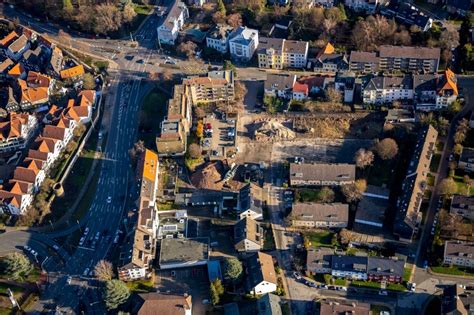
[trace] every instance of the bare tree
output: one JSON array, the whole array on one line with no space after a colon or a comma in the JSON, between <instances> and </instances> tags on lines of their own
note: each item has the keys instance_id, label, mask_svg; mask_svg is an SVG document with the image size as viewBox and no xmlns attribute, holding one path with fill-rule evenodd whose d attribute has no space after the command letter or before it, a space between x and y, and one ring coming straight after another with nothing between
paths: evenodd
<instances>
[{"instance_id":1,"label":"bare tree","mask_svg":"<svg viewBox=\"0 0 474 315\"><path fill-rule=\"evenodd\" d=\"M342 93L335 88L331 87L326 90L326 98L328 102L335 105L337 104L341 104L342 102Z\"/></svg>"},{"instance_id":2,"label":"bare tree","mask_svg":"<svg viewBox=\"0 0 474 315\"><path fill-rule=\"evenodd\" d=\"M374 160L374 155L372 151L361 148L356 153L354 159L357 167L362 168L362 169L368 166L371 166Z\"/></svg>"},{"instance_id":3,"label":"bare tree","mask_svg":"<svg viewBox=\"0 0 474 315\"><path fill-rule=\"evenodd\" d=\"M122 18L124 23L131 23L133 20L137 15L137 14L134 9L133 5L131 2L127 2L123 8L122 13Z\"/></svg>"},{"instance_id":4,"label":"bare tree","mask_svg":"<svg viewBox=\"0 0 474 315\"><path fill-rule=\"evenodd\" d=\"M374 147L375 150L382 160L389 160L394 158L398 153L398 146L395 140L391 138L385 138L377 143Z\"/></svg>"},{"instance_id":5,"label":"bare tree","mask_svg":"<svg viewBox=\"0 0 474 315\"><path fill-rule=\"evenodd\" d=\"M196 116L196 118L201 119L205 117L206 115L206 113L202 107L196 106L194 108L194 112Z\"/></svg>"},{"instance_id":6,"label":"bare tree","mask_svg":"<svg viewBox=\"0 0 474 315\"><path fill-rule=\"evenodd\" d=\"M227 16L227 24L235 29L242 25L242 15L241 17L240 13L235 13Z\"/></svg>"},{"instance_id":7,"label":"bare tree","mask_svg":"<svg viewBox=\"0 0 474 315\"><path fill-rule=\"evenodd\" d=\"M385 43L389 43L393 41L393 37L396 31L396 23L391 20L387 20L385 17L378 15L374 16L369 16L364 20L359 20L356 24L353 30L352 35L352 41L356 47L360 50L368 51L372 51L376 49L380 45Z\"/></svg>"},{"instance_id":8,"label":"bare tree","mask_svg":"<svg viewBox=\"0 0 474 315\"><path fill-rule=\"evenodd\" d=\"M94 23L95 21L93 28L96 33L101 34L106 34L110 32L115 31L119 29L122 23L122 14L116 5L104 3L99 5L95 6ZM89 18L90 20L90 13Z\"/></svg>"},{"instance_id":9,"label":"bare tree","mask_svg":"<svg viewBox=\"0 0 474 315\"><path fill-rule=\"evenodd\" d=\"M171 81L173 79L173 75L170 69L164 68L160 74L159 78L164 81Z\"/></svg>"},{"instance_id":10,"label":"bare tree","mask_svg":"<svg viewBox=\"0 0 474 315\"><path fill-rule=\"evenodd\" d=\"M112 264L108 261L104 260L100 260L96 265L94 269L95 276L100 280L104 281L108 281L112 279L114 275L113 268Z\"/></svg>"},{"instance_id":11,"label":"bare tree","mask_svg":"<svg viewBox=\"0 0 474 315\"><path fill-rule=\"evenodd\" d=\"M190 59L194 57L197 46L194 42L188 41L187 42L183 42L178 46L177 51L182 54L186 55L188 59Z\"/></svg>"},{"instance_id":12,"label":"bare tree","mask_svg":"<svg viewBox=\"0 0 474 315\"><path fill-rule=\"evenodd\" d=\"M196 159L200 157L201 155L201 149L199 145L195 143L193 143L189 145L188 149L188 153L191 158Z\"/></svg>"},{"instance_id":13,"label":"bare tree","mask_svg":"<svg viewBox=\"0 0 474 315\"><path fill-rule=\"evenodd\" d=\"M240 81L236 81L234 85L234 92L236 101L242 101L247 93L247 89L245 85Z\"/></svg>"},{"instance_id":14,"label":"bare tree","mask_svg":"<svg viewBox=\"0 0 474 315\"><path fill-rule=\"evenodd\" d=\"M365 179L358 179L360 180L356 180L353 184L347 184L342 186L341 190L347 201L350 203L356 202L362 199L364 193L367 187L367 183Z\"/></svg>"},{"instance_id":15,"label":"bare tree","mask_svg":"<svg viewBox=\"0 0 474 315\"><path fill-rule=\"evenodd\" d=\"M214 13L212 17L213 22L217 24L222 24L226 22L226 16L222 12L218 11Z\"/></svg>"}]
</instances>

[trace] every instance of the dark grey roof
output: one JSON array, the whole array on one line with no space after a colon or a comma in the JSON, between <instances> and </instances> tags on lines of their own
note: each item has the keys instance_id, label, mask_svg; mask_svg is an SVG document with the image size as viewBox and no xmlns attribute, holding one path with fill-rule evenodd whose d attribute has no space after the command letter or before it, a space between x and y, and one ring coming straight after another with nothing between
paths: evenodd
<instances>
[{"instance_id":1,"label":"dark grey roof","mask_svg":"<svg viewBox=\"0 0 474 315\"><path fill-rule=\"evenodd\" d=\"M413 89L413 81L411 75L406 75L402 77L377 76L372 78L367 84L364 89L367 90L375 90L399 88L400 89Z\"/></svg>"},{"instance_id":2,"label":"dark grey roof","mask_svg":"<svg viewBox=\"0 0 474 315\"><path fill-rule=\"evenodd\" d=\"M446 241L445 244L445 251L444 253L445 257L448 256L452 256L456 257L474 259L474 243L465 242L457 241Z\"/></svg>"},{"instance_id":3,"label":"dark grey roof","mask_svg":"<svg viewBox=\"0 0 474 315\"><path fill-rule=\"evenodd\" d=\"M184 239L182 238L166 238L161 240L161 244L159 262L160 266L168 264L177 264L190 262L207 261L209 257L209 238L205 237L199 237L197 238Z\"/></svg>"},{"instance_id":4,"label":"dark grey roof","mask_svg":"<svg viewBox=\"0 0 474 315\"><path fill-rule=\"evenodd\" d=\"M335 251L331 248L321 247L317 249L307 250L306 270L310 272L314 272L314 270L319 269L326 268L331 268L332 255L333 256Z\"/></svg>"},{"instance_id":5,"label":"dark grey roof","mask_svg":"<svg viewBox=\"0 0 474 315\"><path fill-rule=\"evenodd\" d=\"M211 29L207 35L207 37L209 37L215 39L224 39L228 38L233 29L233 28L225 24L217 24Z\"/></svg>"},{"instance_id":6,"label":"dark grey roof","mask_svg":"<svg viewBox=\"0 0 474 315\"><path fill-rule=\"evenodd\" d=\"M464 147L462 151L461 155L459 159L460 162L470 163L474 163L474 148L468 148Z\"/></svg>"},{"instance_id":7,"label":"dark grey roof","mask_svg":"<svg viewBox=\"0 0 474 315\"><path fill-rule=\"evenodd\" d=\"M297 180L304 180L309 181L313 180L328 181L351 181L355 180L355 165L351 164L300 164L290 163L290 179Z\"/></svg>"},{"instance_id":8,"label":"dark grey roof","mask_svg":"<svg viewBox=\"0 0 474 315\"><path fill-rule=\"evenodd\" d=\"M440 57L440 49L438 48L421 47L415 46L396 46L384 45L379 47L379 57L390 58L399 58L422 59L434 59L438 60Z\"/></svg>"},{"instance_id":9,"label":"dark grey roof","mask_svg":"<svg viewBox=\"0 0 474 315\"><path fill-rule=\"evenodd\" d=\"M369 274L385 276L392 276L403 277L404 271L405 262L402 260L391 259L387 258L375 257L368 257L367 272Z\"/></svg>"},{"instance_id":10,"label":"dark grey roof","mask_svg":"<svg viewBox=\"0 0 474 315\"><path fill-rule=\"evenodd\" d=\"M292 209L291 213L292 219L303 221L315 221L338 222L348 222L349 207L348 204L336 203L294 203Z\"/></svg>"},{"instance_id":11,"label":"dark grey roof","mask_svg":"<svg viewBox=\"0 0 474 315\"><path fill-rule=\"evenodd\" d=\"M283 90L292 89L293 85L296 80L296 76L292 74L278 74L268 73L267 78L264 83L264 88L268 90Z\"/></svg>"},{"instance_id":12,"label":"dark grey roof","mask_svg":"<svg viewBox=\"0 0 474 315\"><path fill-rule=\"evenodd\" d=\"M240 315L238 304L234 302L230 303L228 303L223 306L224 310L224 315Z\"/></svg>"},{"instance_id":13,"label":"dark grey roof","mask_svg":"<svg viewBox=\"0 0 474 315\"><path fill-rule=\"evenodd\" d=\"M367 260L368 258L364 256L360 256L334 255L332 258L331 267L333 270L340 271L357 272L361 272L365 273L367 270Z\"/></svg>"},{"instance_id":14,"label":"dark grey roof","mask_svg":"<svg viewBox=\"0 0 474 315\"><path fill-rule=\"evenodd\" d=\"M455 195L452 200L451 203L451 210L453 209L457 209L470 210L474 213L474 197L468 196L459 195Z\"/></svg>"},{"instance_id":15,"label":"dark grey roof","mask_svg":"<svg viewBox=\"0 0 474 315\"><path fill-rule=\"evenodd\" d=\"M427 91L436 91L437 87L438 78L437 75L431 74L414 74L413 77L413 88L416 92Z\"/></svg>"},{"instance_id":16,"label":"dark grey roof","mask_svg":"<svg viewBox=\"0 0 474 315\"><path fill-rule=\"evenodd\" d=\"M271 49L275 50L276 53L279 54L282 52L283 48L284 39L276 38L260 37L259 40L258 49L258 53L263 54L265 54L267 49Z\"/></svg>"},{"instance_id":17,"label":"dark grey roof","mask_svg":"<svg viewBox=\"0 0 474 315\"><path fill-rule=\"evenodd\" d=\"M323 54L316 60L315 65L315 67L322 67L324 63L325 64L335 64L340 69L344 69L348 68L348 63L345 54Z\"/></svg>"},{"instance_id":18,"label":"dark grey roof","mask_svg":"<svg viewBox=\"0 0 474 315\"><path fill-rule=\"evenodd\" d=\"M282 313L280 304L281 300L281 298L275 294L267 293L257 300L257 309L258 315L281 315Z\"/></svg>"},{"instance_id":19,"label":"dark grey roof","mask_svg":"<svg viewBox=\"0 0 474 315\"><path fill-rule=\"evenodd\" d=\"M246 239L247 239L256 243L259 244L261 243L261 228L259 223L249 217L245 217L239 221L234 225L234 238L235 244L237 244Z\"/></svg>"},{"instance_id":20,"label":"dark grey roof","mask_svg":"<svg viewBox=\"0 0 474 315\"><path fill-rule=\"evenodd\" d=\"M457 9L463 10L465 11L469 10L472 4L471 1L467 0L447 0L447 6L451 6L456 8Z\"/></svg>"},{"instance_id":21,"label":"dark grey roof","mask_svg":"<svg viewBox=\"0 0 474 315\"><path fill-rule=\"evenodd\" d=\"M350 57L350 61L352 62L369 63L373 63L377 64L379 61L379 59L376 53L374 52L353 51L351 51L351 52Z\"/></svg>"}]
</instances>

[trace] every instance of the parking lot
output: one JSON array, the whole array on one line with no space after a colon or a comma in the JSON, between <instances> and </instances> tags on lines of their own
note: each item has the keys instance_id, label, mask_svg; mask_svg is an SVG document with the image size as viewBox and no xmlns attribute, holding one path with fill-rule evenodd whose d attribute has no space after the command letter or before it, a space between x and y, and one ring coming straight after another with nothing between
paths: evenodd
<instances>
[{"instance_id":1,"label":"parking lot","mask_svg":"<svg viewBox=\"0 0 474 315\"><path fill-rule=\"evenodd\" d=\"M233 119L219 119L213 115L205 118L203 122L204 124L204 138L202 144L203 150L207 151L209 155L213 158L220 158L227 157L227 153L235 147L236 131L236 121Z\"/></svg>"}]
</instances>

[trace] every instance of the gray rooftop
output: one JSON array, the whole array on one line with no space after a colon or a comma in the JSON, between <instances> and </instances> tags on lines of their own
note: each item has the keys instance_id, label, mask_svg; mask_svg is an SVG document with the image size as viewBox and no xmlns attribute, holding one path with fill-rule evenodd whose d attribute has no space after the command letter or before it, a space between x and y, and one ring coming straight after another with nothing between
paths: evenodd
<instances>
[{"instance_id":1,"label":"gray rooftop","mask_svg":"<svg viewBox=\"0 0 474 315\"><path fill-rule=\"evenodd\" d=\"M209 257L209 238L205 237L198 238L192 238L188 239L178 238L166 238L161 240L161 244L159 262L160 266L170 264L176 264L193 263L207 261Z\"/></svg>"},{"instance_id":2,"label":"gray rooftop","mask_svg":"<svg viewBox=\"0 0 474 315\"><path fill-rule=\"evenodd\" d=\"M403 277L405 264L404 260L400 260L387 258L375 257L368 257L367 272L374 275L388 276L392 275L400 277Z\"/></svg>"},{"instance_id":3,"label":"gray rooftop","mask_svg":"<svg viewBox=\"0 0 474 315\"><path fill-rule=\"evenodd\" d=\"M433 48L413 46L398 46L384 45L379 47L379 56L382 58L386 57L389 58L399 58L422 59L440 59L440 48Z\"/></svg>"},{"instance_id":4,"label":"gray rooftop","mask_svg":"<svg viewBox=\"0 0 474 315\"><path fill-rule=\"evenodd\" d=\"M296 180L311 181L315 180L326 181L355 181L355 165L351 164L300 164L290 163L290 180Z\"/></svg>"},{"instance_id":5,"label":"gray rooftop","mask_svg":"<svg viewBox=\"0 0 474 315\"><path fill-rule=\"evenodd\" d=\"M292 219L296 220L305 221L314 221L337 222L348 222L348 217L349 209L348 204L336 203L295 203L292 208L292 214L291 212Z\"/></svg>"},{"instance_id":6,"label":"gray rooftop","mask_svg":"<svg viewBox=\"0 0 474 315\"><path fill-rule=\"evenodd\" d=\"M264 88L267 90L283 90L292 89L293 85L296 80L296 76L291 74L276 74L268 73L267 78L264 83Z\"/></svg>"}]
</instances>

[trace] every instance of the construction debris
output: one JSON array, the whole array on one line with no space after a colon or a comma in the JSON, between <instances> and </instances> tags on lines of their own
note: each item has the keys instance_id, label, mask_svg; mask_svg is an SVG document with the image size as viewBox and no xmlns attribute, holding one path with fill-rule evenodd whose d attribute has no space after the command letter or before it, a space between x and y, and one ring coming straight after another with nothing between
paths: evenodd
<instances>
[{"instance_id":1,"label":"construction debris","mask_svg":"<svg viewBox=\"0 0 474 315\"><path fill-rule=\"evenodd\" d=\"M270 141L287 140L291 140L296 137L296 133L289 128L285 126L280 122L276 120L270 119L272 120L264 121L263 123L259 128L255 130L254 137L256 141Z\"/></svg>"}]
</instances>

